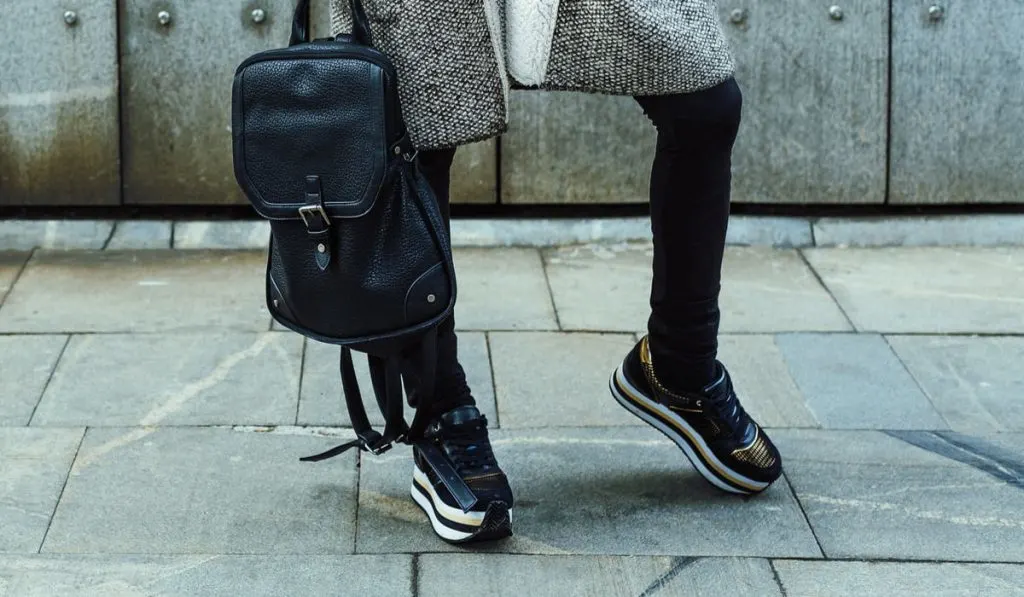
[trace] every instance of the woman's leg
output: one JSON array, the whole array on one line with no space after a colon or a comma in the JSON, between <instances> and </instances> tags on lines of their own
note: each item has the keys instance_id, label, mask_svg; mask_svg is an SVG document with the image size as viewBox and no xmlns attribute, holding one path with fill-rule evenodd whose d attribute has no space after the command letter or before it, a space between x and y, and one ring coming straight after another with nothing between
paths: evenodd
<instances>
[{"instance_id":1,"label":"woman's leg","mask_svg":"<svg viewBox=\"0 0 1024 597\"><path fill-rule=\"evenodd\" d=\"M731 153L740 122L742 98L738 85L731 79L715 87L693 94L636 97L638 102L657 129L657 148L651 175L650 204L654 242L653 281L650 300L652 310L648 324L652 361L662 364L657 373L667 386L678 391L696 391L713 381L716 371L717 340L720 316L718 305L722 265L730 207Z\"/></svg>"},{"instance_id":2,"label":"woman's leg","mask_svg":"<svg viewBox=\"0 0 1024 597\"><path fill-rule=\"evenodd\" d=\"M433 408L436 413L445 412L458 406L475 404L466 380L464 371L458 359L457 340L453 315L441 323L438 328L436 388ZM450 234L450 170L456 152L455 148L421 151L418 155L419 165L436 195L443 218Z\"/></svg>"}]
</instances>

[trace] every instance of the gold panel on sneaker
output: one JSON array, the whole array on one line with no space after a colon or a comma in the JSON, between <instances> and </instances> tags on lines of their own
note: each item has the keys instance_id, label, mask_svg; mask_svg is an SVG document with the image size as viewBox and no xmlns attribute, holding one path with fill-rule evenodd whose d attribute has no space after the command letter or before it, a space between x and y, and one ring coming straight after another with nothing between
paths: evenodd
<instances>
[{"instance_id":1,"label":"gold panel on sneaker","mask_svg":"<svg viewBox=\"0 0 1024 597\"><path fill-rule=\"evenodd\" d=\"M657 377L646 335L626 357L613 374L610 383L611 393L622 406L639 418L660 431L678 445L700 474L713 485L725 491L740 494L758 493L768 488L781 474L781 458L776 448L758 424L744 411L733 389L729 374L721 363L717 363L719 374L717 380L699 392L682 392L670 390Z\"/></svg>"}]
</instances>

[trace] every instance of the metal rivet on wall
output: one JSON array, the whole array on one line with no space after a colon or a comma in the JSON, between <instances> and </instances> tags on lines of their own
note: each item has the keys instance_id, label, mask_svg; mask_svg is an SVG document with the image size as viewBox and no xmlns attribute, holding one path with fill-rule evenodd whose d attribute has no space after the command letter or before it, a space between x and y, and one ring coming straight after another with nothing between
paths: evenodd
<instances>
[{"instance_id":1,"label":"metal rivet on wall","mask_svg":"<svg viewBox=\"0 0 1024 597\"><path fill-rule=\"evenodd\" d=\"M265 10L259 8L252 11L251 16L253 22L257 24L261 24L266 21L267 14Z\"/></svg>"},{"instance_id":2,"label":"metal rivet on wall","mask_svg":"<svg viewBox=\"0 0 1024 597\"><path fill-rule=\"evenodd\" d=\"M839 21L843 19L844 15L843 11L841 7L837 5L834 5L829 8L829 16L834 20Z\"/></svg>"},{"instance_id":3,"label":"metal rivet on wall","mask_svg":"<svg viewBox=\"0 0 1024 597\"><path fill-rule=\"evenodd\" d=\"M74 11L69 10L64 13L63 18L65 22L68 26L75 26L78 21L78 14Z\"/></svg>"},{"instance_id":4,"label":"metal rivet on wall","mask_svg":"<svg viewBox=\"0 0 1024 597\"><path fill-rule=\"evenodd\" d=\"M735 8L730 13L730 21L734 24L742 24L746 21L747 17L747 11L742 8Z\"/></svg>"},{"instance_id":5,"label":"metal rivet on wall","mask_svg":"<svg viewBox=\"0 0 1024 597\"><path fill-rule=\"evenodd\" d=\"M171 23L172 19L171 14L167 11L160 11L157 15L157 19L159 23L163 26L167 26Z\"/></svg>"},{"instance_id":6,"label":"metal rivet on wall","mask_svg":"<svg viewBox=\"0 0 1024 597\"><path fill-rule=\"evenodd\" d=\"M944 17L945 11L943 7L938 5L931 5L928 10L928 16L931 21L941 21Z\"/></svg>"}]
</instances>

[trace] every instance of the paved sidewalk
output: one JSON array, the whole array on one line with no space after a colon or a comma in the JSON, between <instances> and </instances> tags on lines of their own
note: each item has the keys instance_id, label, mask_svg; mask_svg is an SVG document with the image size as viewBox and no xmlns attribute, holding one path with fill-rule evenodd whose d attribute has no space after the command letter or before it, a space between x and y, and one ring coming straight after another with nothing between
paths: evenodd
<instances>
[{"instance_id":1,"label":"paved sidewalk","mask_svg":"<svg viewBox=\"0 0 1024 597\"><path fill-rule=\"evenodd\" d=\"M645 326L650 248L642 244L536 249L461 249L456 254L460 286L457 320L464 360L479 402L495 424L494 446L517 491L515 538L489 548L455 549L438 541L408 495L411 467L407 448L363 459L352 453L318 465L297 460L351 436L336 380L334 350L274 327L263 303L263 251L48 251L0 253L0 596L214 595L563 596L786 595L1024 595L1024 248L728 248L723 296L722 358L730 367L745 405L775 437L785 460L785 477L762 496L742 499L715 492L695 473L675 446L622 411L607 394L607 376Z\"/></svg>"}]
</instances>

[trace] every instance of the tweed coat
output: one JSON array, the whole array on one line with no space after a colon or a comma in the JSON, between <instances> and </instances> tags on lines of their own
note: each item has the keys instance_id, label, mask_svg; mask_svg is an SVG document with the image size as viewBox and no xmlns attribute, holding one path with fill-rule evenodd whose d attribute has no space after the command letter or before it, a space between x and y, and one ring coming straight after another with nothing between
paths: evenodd
<instances>
[{"instance_id":1,"label":"tweed coat","mask_svg":"<svg viewBox=\"0 0 1024 597\"><path fill-rule=\"evenodd\" d=\"M529 88L626 95L648 95L691 92L713 86L733 75L734 63L717 14L717 0L362 0L374 37L374 44L392 58L398 72L400 97L412 141L420 150L449 147L490 138L508 130L509 89ZM352 29L348 0L331 0L332 34L347 33Z\"/></svg>"}]
</instances>

